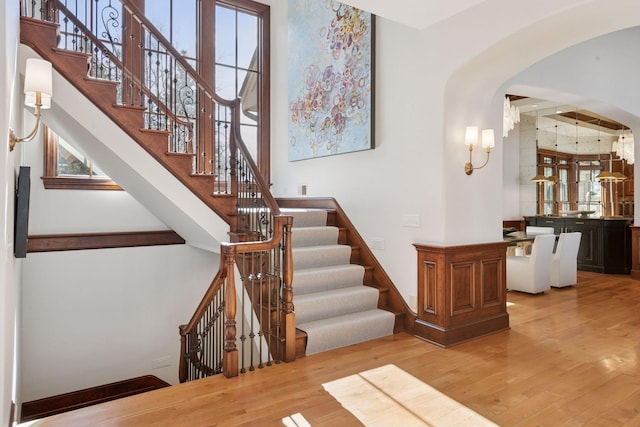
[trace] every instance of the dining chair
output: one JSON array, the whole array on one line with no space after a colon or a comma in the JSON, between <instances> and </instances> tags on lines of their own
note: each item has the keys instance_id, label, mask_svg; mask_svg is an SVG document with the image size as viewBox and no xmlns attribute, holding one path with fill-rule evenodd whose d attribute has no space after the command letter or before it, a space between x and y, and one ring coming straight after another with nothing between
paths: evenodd
<instances>
[{"instance_id":1,"label":"dining chair","mask_svg":"<svg viewBox=\"0 0 640 427\"><path fill-rule=\"evenodd\" d=\"M581 239L581 232L571 232L569 233L561 233L559 237L555 253L553 254L551 264L551 286L557 288L561 287L572 286L577 283L577 257Z\"/></svg>"},{"instance_id":2,"label":"dining chair","mask_svg":"<svg viewBox=\"0 0 640 427\"><path fill-rule=\"evenodd\" d=\"M551 260L555 243L556 236L552 234L540 234L535 236L531 251L531 255L523 256L507 256L507 290L526 292L533 294L542 293L550 289L551 279Z\"/></svg>"}]
</instances>

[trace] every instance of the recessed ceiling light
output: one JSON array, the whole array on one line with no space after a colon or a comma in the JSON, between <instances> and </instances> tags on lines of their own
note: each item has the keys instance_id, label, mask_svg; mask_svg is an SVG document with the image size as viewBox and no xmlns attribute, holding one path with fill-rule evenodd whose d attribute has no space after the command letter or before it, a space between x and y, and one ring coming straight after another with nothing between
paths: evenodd
<instances>
[{"instance_id":1,"label":"recessed ceiling light","mask_svg":"<svg viewBox=\"0 0 640 427\"><path fill-rule=\"evenodd\" d=\"M557 109L556 114L559 114L563 112L562 110L558 110Z\"/></svg>"},{"instance_id":2,"label":"recessed ceiling light","mask_svg":"<svg viewBox=\"0 0 640 427\"><path fill-rule=\"evenodd\" d=\"M532 104L532 107L536 108L540 105L537 104Z\"/></svg>"}]
</instances>

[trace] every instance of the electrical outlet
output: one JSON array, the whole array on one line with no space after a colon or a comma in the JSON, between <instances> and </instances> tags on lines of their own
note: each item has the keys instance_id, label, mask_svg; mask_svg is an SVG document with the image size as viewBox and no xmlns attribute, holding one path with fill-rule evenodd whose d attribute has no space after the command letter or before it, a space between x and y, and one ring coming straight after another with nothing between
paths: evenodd
<instances>
[{"instance_id":1,"label":"electrical outlet","mask_svg":"<svg viewBox=\"0 0 640 427\"><path fill-rule=\"evenodd\" d=\"M152 360L152 369L157 369L165 367L171 366L171 356L166 356L158 358Z\"/></svg>"},{"instance_id":2,"label":"electrical outlet","mask_svg":"<svg viewBox=\"0 0 640 427\"><path fill-rule=\"evenodd\" d=\"M371 238L370 241L370 245L372 249L376 249L383 250L385 249L385 239L381 238Z\"/></svg>"},{"instance_id":3,"label":"electrical outlet","mask_svg":"<svg viewBox=\"0 0 640 427\"><path fill-rule=\"evenodd\" d=\"M420 227L420 216L417 214L404 214L402 217L402 225L405 227L416 227L416 228Z\"/></svg>"}]
</instances>

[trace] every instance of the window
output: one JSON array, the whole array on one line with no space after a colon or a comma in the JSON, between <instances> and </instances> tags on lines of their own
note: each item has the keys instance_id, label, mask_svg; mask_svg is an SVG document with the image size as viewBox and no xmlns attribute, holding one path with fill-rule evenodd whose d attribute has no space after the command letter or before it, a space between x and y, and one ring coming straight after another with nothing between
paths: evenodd
<instances>
[{"instance_id":1,"label":"window","mask_svg":"<svg viewBox=\"0 0 640 427\"><path fill-rule=\"evenodd\" d=\"M582 160L577 162L578 174L578 188L577 209L584 211L595 211L595 216L603 216L602 202L603 203L601 191L602 187L602 183L596 179L597 175L602 171L603 167L599 160Z\"/></svg>"},{"instance_id":2,"label":"window","mask_svg":"<svg viewBox=\"0 0 640 427\"><path fill-rule=\"evenodd\" d=\"M154 25L197 70L204 79L209 82L219 96L229 100L241 97L241 135L264 178L268 183L270 172L270 153L269 70L269 6L249 0L184 1L172 0L145 0L145 14Z\"/></svg>"},{"instance_id":3,"label":"window","mask_svg":"<svg viewBox=\"0 0 640 427\"><path fill-rule=\"evenodd\" d=\"M69 189L92 190L122 190L122 188L101 171L99 167L65 140L61 138L53 131L45 127L44 138L44 171L43 182L46 189Z\"/></svg>"},{"instance_id":4,"label":"window","mask_svg":"<svg viewBox=\"0 0 640 427\"><path fill-rule=\"evenodd\" d=\"M542 193L538 197L543 197L544 215L560 215L564 212L571 211L594 211L594 216L602 216L602 206L603 202L601 192L603 183L595 178L605 167L599 155L576 155L545 149L538 149L538 163L545 176L552 177L550 181L544 182Z\"/></svg>"}]
</instances>

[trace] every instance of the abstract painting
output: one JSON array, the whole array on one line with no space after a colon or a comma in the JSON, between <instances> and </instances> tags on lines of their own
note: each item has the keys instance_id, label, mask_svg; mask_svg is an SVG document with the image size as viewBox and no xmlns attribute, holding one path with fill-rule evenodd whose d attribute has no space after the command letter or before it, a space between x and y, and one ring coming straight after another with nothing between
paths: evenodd
<instances>
[{"instance_id":1,"label":"abstract painting","mask_svg":"<svg viewBox=\"0 0 640 427\"><path fill-rule=\"evenodd\" d=\"M288 0L288 90L289 112L288 119L289 161L295 161L371 149L374 147L373 132L374 114L374 17L368 12L342 4L334 0Z\"/></svg>"}]
</instances>

